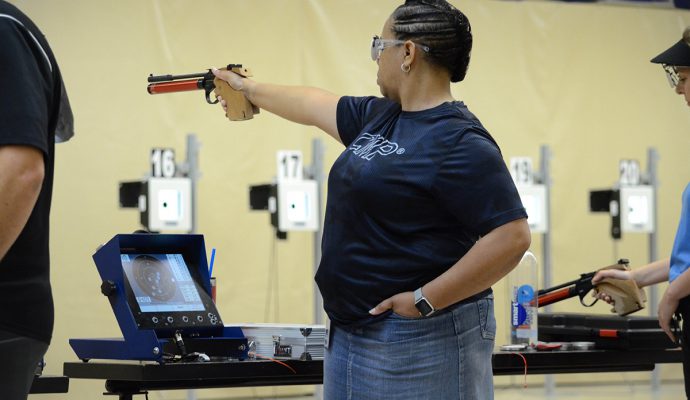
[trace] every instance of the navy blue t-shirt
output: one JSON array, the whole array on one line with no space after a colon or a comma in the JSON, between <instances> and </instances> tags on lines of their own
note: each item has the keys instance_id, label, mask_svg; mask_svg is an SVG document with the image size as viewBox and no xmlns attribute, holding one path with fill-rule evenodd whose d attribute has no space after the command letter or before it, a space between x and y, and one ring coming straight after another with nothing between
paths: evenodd
<instances>
[{"instance_id":1,"label":"navy blue t-shirt","mask_svg":"<svg viewBox=\"0 0 690 400\"><path fill-rule=\"evenodd\" d=\"M342 97L337 106L337 124L340 137L346 149L335 162L330 172L322 248L322 259L315 278L324 300L324 307L331 321L340 325L361 325L375 320L368 311L383 300L398 293L414 290L439 276L463 257L481 236L502 225L527 216L497 144L477 119L462 102L444 103L432 109L416 112L402 112L400 105L386 99L371 97Z\"/></svg>"}]
</instances>

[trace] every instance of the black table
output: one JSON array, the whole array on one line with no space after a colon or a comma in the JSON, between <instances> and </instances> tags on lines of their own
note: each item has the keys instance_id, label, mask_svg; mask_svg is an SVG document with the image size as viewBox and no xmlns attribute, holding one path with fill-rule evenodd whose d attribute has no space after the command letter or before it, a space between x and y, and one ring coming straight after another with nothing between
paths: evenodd
<instances>
[{"instance_id":1,"label":"black table","mask_svg":"<svg viewBox=\"0 0 690 400\"><path fill-rule=\"evenodd\" d=\"M668 363L682 363L682 353L680 349L660 349L658 350L607 350L526 352L520 353L524 356L527 363L527 374L547 374L570 373L605 372L646 371L654 370L655 364ZM525 373L525 361L516 354L508 352L498 352L493 354L493 367L494 375L517 375Z\"/></svg>"},{"instance_id":2,"label":"black table","mask_svg":"<svg viewBox=\"0 0 690 400\"><path fill-rule=\"evenodd\" d=\"M42 375L38 376L35 376L30 390L30 394L64 393L68 393L69 383L69 378L66 376L61 376Z\"/></svg>"},{"instance_id":3,"label":"black table","mask_svg":"<svg viewBox=\"0 0 690 400\"><path fill-rule=\"evenodd\" d=\"M106 391L111 394L116 394L123 400L131 400L133 395L153 390L194 389L206 388L321 384L323 375L322 361L304 361L290 360L284 362L295 371L271 361L218 362L165 364L130 362L68 362L64 364L64 375L74 379L97 379L106 380ZM602 350L580 351L521 352L527 362L527 374L533 374L639 371L648 371L654 369L656 363L675 363L683 361L680 349L671 350ZM493 356L493 369L495 375L517 375L525 373L525 365L522 357L514 353L506 352L496 352Z\"/></svg>"},{"instance_id":4,"label":"black table","mask_svg":"<svg viewBox=\"0 0 690 400\"><path fill-rule=\"evenodd\" d=\"M309 384L321 384L323 375L323 361L305 361L290 360L282 361L296 371L271 361L217 362L193 363L175 363L167 364L128 362L64 362L64 373L71 378L104 379L107 393L120 395L120 399L132 399L132 395L145 393L150 390L163 390L232 387L300 385Z\"/></svg>"}]
</instances>

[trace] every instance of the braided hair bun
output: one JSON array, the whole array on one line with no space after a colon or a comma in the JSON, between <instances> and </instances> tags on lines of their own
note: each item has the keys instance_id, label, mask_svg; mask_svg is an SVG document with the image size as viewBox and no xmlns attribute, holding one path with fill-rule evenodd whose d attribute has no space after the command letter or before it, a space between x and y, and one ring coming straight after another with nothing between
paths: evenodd
<instances>
[{"instance_id":1,"label":"braided hair bun","mask_svg":"<svg viewBox=\"0 0 690 400\"><path fill-rule=\"evenodd\" d=\"M472 45L472 33L469 21L463 13L445 0L407 0L404 4L398 7L393 14L393 24L392 29L398 39L403 40L411 40L429 47L427 55L429 61L445 68L450 72L451 82L461 82L465 77L469 63Z\"/></svg>"}]
</instances>

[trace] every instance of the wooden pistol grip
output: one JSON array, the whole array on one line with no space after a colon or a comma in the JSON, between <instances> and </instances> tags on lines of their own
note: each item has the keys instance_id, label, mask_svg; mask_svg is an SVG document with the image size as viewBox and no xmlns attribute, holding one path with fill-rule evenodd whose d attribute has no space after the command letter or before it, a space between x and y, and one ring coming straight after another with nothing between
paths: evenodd
<instances>
[{"instance_id":1,"label":"wooden pistol grip","mask_svg":"<svg viewBox=\"0 0 690 400\"><path fill-rule=\"evenodd\" d=\"M214 92L216 96L220 96L227 102L227 110L226 115L229 120L234 121L240 121L252 119L255 113L259 113L259 108L253 105L242 92L234 89L226 82L223 80L218 78L214 78L214 83L215 87ZM251 72L246 68L235 67L230 70L244 77L248 77L252 76Z\"/></svg>"},{"instance_id":2,"label":"wooden pistol grip","mask_svg":"<svg viewBox=\"0 0 690 400\"><path fill-rule=\"evenodd\" d=\"M644 291L638 288L636 283L632 280L625 280L605 278L597 285L597 291L606 293L614 300L614 306L612 311L621 316L624 316L640 310L645 307L646 297Z\"/></svg>"}]
</instances>

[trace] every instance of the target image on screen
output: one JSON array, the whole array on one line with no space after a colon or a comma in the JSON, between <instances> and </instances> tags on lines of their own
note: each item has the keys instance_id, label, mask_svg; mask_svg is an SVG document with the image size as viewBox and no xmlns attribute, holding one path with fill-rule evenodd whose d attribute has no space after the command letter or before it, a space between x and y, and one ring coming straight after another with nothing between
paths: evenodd
<instances>
[{"instance_id":1,"label":"target image on screen","mask_svg":"<svg viewBox=\"0 0 690 400\"><path fill-rule=\"evenodd\" d=\"M122 265L137 303L142 312L174 312L201 311L205 309L197 287L181 254L121 254Z\"/></svg>"}]
</instances>

